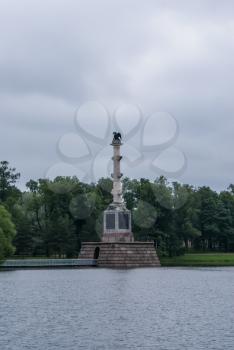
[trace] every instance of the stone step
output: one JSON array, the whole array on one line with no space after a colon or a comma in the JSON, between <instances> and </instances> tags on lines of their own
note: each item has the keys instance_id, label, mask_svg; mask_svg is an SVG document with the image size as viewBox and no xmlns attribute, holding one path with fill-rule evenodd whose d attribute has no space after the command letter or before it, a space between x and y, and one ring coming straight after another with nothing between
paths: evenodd
<instances>
[{"instance_id":1,"label":"stone step","mask_svg":"<svg viewBox=\"0 0 234 350\"><path fill-rule=\"evenodd\" d=\"M162 265L158 264L150 264L134 263L135 264L129 263L125 263L127 264L103 264L99 266L98 264L98 267L108 268L112 267L110 268L130 268L147 267L159 267Z\"/></svg>"},{"instance_id":2,"label":"stone step","mask_svg":"<svg viewBox=\"0 0 234 350\"><path fill-rule=\"evenodd\" d=\"M82 244L82 248L80 253L79 258L92 259L94 258L94 252L97 247L100 249L98 258L97 263L99 267L119 267L117 268L126 267L160 267L160 262L153 244L154 243L148 242L117 243L97 242L86 242Z\"/></svg>"}]
</instances>

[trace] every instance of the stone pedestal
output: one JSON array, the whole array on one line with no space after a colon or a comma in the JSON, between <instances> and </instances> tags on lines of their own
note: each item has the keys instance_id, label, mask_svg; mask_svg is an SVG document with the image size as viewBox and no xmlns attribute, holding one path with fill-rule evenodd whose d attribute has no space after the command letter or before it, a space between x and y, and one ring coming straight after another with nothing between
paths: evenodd
<instances>
[{"instance_id":1,"label":"stone pedestal","mask_svg":"<svg viewBox=\"0 0 234 350\"><path fill-rule=\"evenodd\" d=\"M113 204L108 207L108 209L104 211L103 220L103 227L102 242L133 242L134 239L131 227L131 212L123 206L118 206Z\"/></svg>"},{"instance_id":2,"label":"stone pedestal","mask_svg":"<svg viewBox=\"0 0 234 350\"><path fill-rule=\"evenodd\" d=\"M160 262L157 255L153 242L132 242L128 243L124 242L115 242L111 243L105 242L86 242L82 244L82 248L80 253L79 258L90 259L97 259L97 267L116 268L126 268L149 267L160 267Z\"/></svg>"}]
</instances>

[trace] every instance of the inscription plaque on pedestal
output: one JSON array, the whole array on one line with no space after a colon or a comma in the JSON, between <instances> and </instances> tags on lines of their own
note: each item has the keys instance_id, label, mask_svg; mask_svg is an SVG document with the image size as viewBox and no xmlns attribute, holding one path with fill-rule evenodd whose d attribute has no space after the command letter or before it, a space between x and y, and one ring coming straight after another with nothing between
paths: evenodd
<instances>
[{"instance_id":1,"label":"inscription plaque on pedestal","mask_svg":"<svg viewBox=\"0 0 234 350\"><path fill-rule=\"evenodd\" d=\"M106 216L106 229L110 230L114 230L115 228L115 213L107 213Z\"/></svg>"},{"instance_id":2,"label":"inscription plaque on pedestal","mask_svg":"<svg viewBox=\"0 0 234 350\"><path fill-rule=\"evenodd\" d=\"M119 225L119 229L124 229L128 230L129 228L129 219L130 217L128 213L121 212L119 213L118 214L118 219Z\"/></svg>"}]
</instances>

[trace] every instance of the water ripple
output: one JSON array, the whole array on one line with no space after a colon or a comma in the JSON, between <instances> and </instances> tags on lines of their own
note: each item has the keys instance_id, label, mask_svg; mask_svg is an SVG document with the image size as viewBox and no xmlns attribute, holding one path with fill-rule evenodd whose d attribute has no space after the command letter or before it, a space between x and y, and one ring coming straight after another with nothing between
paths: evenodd
<instances>
[{"instance_id":1,"label":"water ripple","mask_svg":"<svg viewBox=\"0 0 234 350\"><path fill-rule=\"evenodd\" d=\"M63 350L89 349L94 350L121 350L136 349L181 350L185 349L200 350L233 350L234 338L234 268L205 269L199 268L163 268L159 269L142 269L120 270L97 269L63 270L28 270L0 272L0 349L7 350Z\"/></svg>"}]
</instances>

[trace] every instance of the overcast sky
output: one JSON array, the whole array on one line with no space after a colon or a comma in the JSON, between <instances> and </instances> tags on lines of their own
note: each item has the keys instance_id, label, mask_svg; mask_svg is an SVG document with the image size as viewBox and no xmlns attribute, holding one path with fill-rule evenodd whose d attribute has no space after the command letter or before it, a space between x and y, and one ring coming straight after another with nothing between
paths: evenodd
<instances>
[{"instance_id":1,"label":"overcast sky","mask_svg":"<svg viewBox=\"0 0 234 350\"><path fill-rule=\"evenodd\" d=\"M139 157L139 161L124 165L124 174L131 177L143 176L153 178L163 173L174 179L197 186L208 185L217 190L225 189L230 183L234 183L234 163L233 159L234 143L234 1L216 0L172 1L88 0L39 0L0 0L0 160L8 160L21 174L21 185L31 178L36 179L47 176L73 174L81 177L92 168L96 177L109 175L106 161L111 153L110 141L113 128L119 128L126 137L123 152L126 158ZM84 130L108 141L100 142L89 137L88 141L84 139ZM115 109L119 127L110 125L108 130L108 121ZM143 148L144 144L157 146L149 152ZM126 135L134 127L132 141ZM89 157L84 148L89 148Z\"/></svg>"}]
</instances>

